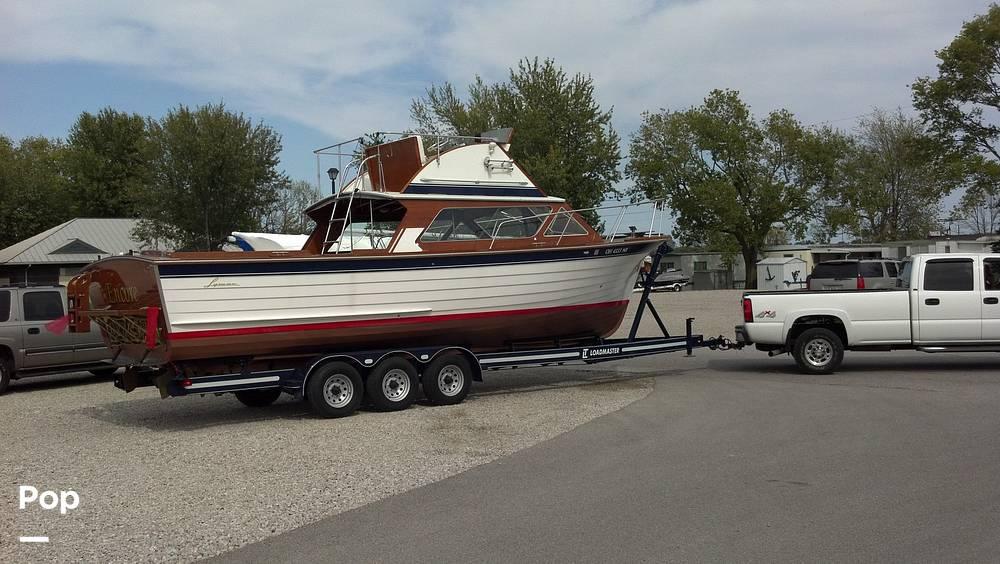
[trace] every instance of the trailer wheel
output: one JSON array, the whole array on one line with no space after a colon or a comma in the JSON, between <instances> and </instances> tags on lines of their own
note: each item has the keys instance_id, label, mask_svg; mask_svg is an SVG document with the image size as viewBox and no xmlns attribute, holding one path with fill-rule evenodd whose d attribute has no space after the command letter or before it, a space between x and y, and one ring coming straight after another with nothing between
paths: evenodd
<instances>
[{"instance_id":1,"label":"trailer wheel","mask_svg":"<svg viewBox=\"0 0 1000 564\"><path fill-rule=\"evenodd\" d=\"M245 390L234 392L236 399L246 406L256 408L265 407L270 405L276 401L280 396L282 392L280 388L269 388L265 389Z\"/></svg>"},{"instance_id":2,"label":"trailer wheel","mask_svg":"<svg viewBox=\"0 0 1000 564\"><path fill-rule=\"evenodd\" d=\"M473 374L471 365L465 355L458 353L446 353L436 358L424 369L421 380L424 393L427 399L433 403L440 405L451 405L461 403L469 392Z\"/></svg>"},{"instance_id":3,"label":"trailer wheel","mask_svg":"<svg viewBox=\"0 0 1000 564\"><path fill-rule=\"evenodd\" d=\"M309 378L306 387L306 398L312 408L318 415L329 418L343 417L351 414L356 411L361 402L363 395L363 383L360 375L354 367L344 362L330 362L319 367Z\"/></svg>"},{"instance_id":4,"label":"trailer wheel","mask_svg":"<svg viewBox=\"0 0 1000 564\"><path fill-rule=\"evenodd\" d=\"M797 337L794 344L792 354L801 371L811 374L826 374L831 373L839 367L843 360L844 346L840 337L831 330L819 327L806 330Z\"/></svg>"},{"instance_id":5,"label":"trailer wheel","mask_svg":"<svg viewBox=\"0 0 1000 564\"><path fill-rule=\"evenodd\" d=\"M379 362L372 370L367 377L365 387L368 399L377 410L386 411L395 411L404 409L410 406L414 400L418 384L418 377L416 369L408 360L398 357L392 357Z\"/></svg>"}]
</instances>

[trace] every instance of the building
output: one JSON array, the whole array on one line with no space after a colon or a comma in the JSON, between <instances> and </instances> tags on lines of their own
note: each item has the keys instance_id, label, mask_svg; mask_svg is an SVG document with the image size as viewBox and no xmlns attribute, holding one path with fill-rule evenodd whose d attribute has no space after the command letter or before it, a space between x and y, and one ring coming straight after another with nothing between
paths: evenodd
<instances>
[{"instance_id":1,"label":"building","mask_svg":"<svg viewBox=\"0 0 1000 564\"><path fill-rule=\"evenodd\" d=\"M762 251L762 258L797 258L805 261L807 272L811 272L816 263L830 260L872 258L884 258L901 260L907 256L922 253L990 252L992 244L1000 239L999 235L951 235L949 236L935 236L922 240L898 241L864 244L796 245L785 245L769 247Z\"/></svg>"},{"instance_id":2,"label":"building","mask_svg":"<svg viewBox=\"0 0 1000 564\"><path fill-rule=\"evenodd\" d=\"M41 284L65 284L86 265L103 257L137 252L144 247L132 237L132 232L138 221L133 219L99 218L75 218L0 251L0 285L16 283Z\"/></svg>"}]
</instances>

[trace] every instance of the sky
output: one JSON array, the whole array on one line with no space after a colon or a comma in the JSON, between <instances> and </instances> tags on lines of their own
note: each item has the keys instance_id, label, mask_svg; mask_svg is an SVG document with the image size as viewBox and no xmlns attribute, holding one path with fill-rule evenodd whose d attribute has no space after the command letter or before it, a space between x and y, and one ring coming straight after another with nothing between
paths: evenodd
<instances>
[{"instance_id":1,"label":"sky","mask_svg":"<svg viewBox=\"0 0 1000 564\"><path fill-rule=\"evenodd\" d=\"M737 89L759 117L778 108L790 109L804 124L829 124L850 131L874 106L912 113L910 85L917 76L936 74L935 51L949 44L965 22L989 7L983 0L815 0L543 1L383 1L287 0L282 2L140 1L3 0L0 4L0 133L16 139L31 135L63 137L80 113L106 107L158 117L177 104L195 105L218 102L272 126L283 136L282 168L293 178L316 182L316 162L311 150L373 131L398 131L410 127L409 105L431 85L449 81L461 90L477 76L500 82L522 57L553 58L564 70L592 75L600 105L613 108L614 125L626 144L644 112L695 106L714 88Z\"/></svg>"}]
</instances>

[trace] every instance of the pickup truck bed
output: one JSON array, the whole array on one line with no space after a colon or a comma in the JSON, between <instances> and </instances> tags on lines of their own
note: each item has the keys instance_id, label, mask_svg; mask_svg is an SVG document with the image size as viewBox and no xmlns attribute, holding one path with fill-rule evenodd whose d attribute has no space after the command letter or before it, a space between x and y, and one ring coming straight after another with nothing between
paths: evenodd
<instances>
[{"instance_id":1,"label":"pickup truck bed","mask_svg":"<svg viewBox=\"0 0 1000 564\"><path fill-rule=\"evenodd\" d=\"M743 295L744 324L737 327L737 339L772 354L791 353L802 371L810 373L830 373L840 365L845 350L878 350L915 349L933 352L1000 351L1000 254L928 254L914 256L904 261L897 289L849 291L819 291L749 292Z\"/></svg>"}]
</instances>

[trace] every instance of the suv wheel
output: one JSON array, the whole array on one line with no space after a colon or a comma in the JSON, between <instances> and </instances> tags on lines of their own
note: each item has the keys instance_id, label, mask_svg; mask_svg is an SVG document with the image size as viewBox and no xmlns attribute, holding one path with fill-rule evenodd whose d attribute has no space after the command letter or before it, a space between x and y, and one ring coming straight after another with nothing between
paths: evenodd
<instances>
[{"instance_id":1,"label":"suv wheel","mask_svg":"<svg viewBox=\"0 0 1000 564\"><path fill-rule=\"evenodd\" d=\"M11 360L4 356L0 356L0 394L5 392L13 376L13 370Z\"/></svg>"}]
</instances>

